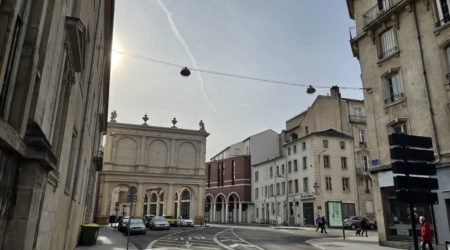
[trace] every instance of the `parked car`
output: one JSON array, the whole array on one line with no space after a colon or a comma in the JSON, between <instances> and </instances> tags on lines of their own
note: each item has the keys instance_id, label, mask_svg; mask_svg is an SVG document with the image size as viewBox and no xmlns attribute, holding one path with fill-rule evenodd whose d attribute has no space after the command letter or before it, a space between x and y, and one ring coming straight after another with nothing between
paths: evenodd
<instances>
[{"instance_id":1,"label":"parked car","mask_svg":"<svg viewBox=\"0 0 450 250\"><path fill-rule=\"evenodd\" d=\"M194 226L193 221L191 218L186 216L187 217L179 216L177 219L177 226Z\"/></svg>"},{"instance_id":2,"label":"parked car","mask_svg":"<svg viewBox=\"0 0 450 250\"><path fill-rule=\"evenodd\" d=\"M148 226L149 228L150 224L151 219L155 217L155 215L148 215L150 214L144 216L144 224L145 224L147 228Z\"/></svg>"},{"instance_id":3,"label":"parked car","mask_svg":"<svg viewBox=\"0 0 450 250\"><path fill-rule=\"evenodd\" d=\"M163 229L168 230L170 229L170 225L166 218L161 216L156 216L158 217L154 217L151 219L149 228L152 230L160 229L165 230Z\"/></svg>"},{"instance_id":4,"label":"parked car","mask_svg":"<svg viewBox=\"0 0 450 250\"><path fill-rule=\"evenodd\" d=\"M130 229L130 235L137 234L146 234L146 227L143 221L143 218L132 218L131 217L129 231ZM128 233L128 220L127 220L123 223L125 226L125 228L123 232L126 234Z\"/></svg>"},{"instance_id":5,"label":"parked car","mask_svg":"<svg viewBox=\"0 0 450 250\"><path fill-rule=\"evenodd\" d=\"M119 217L118 225L118 229L120 232L124 232L126 229L128 221L130 217L128 216L124 216L126 217Z\"/></svg>"},{"instance_id":6,"label":"parked car","mask_svg":"<svg viewBox=\"0 0 450 250\"><path fill-rule=\"evenodd\" d=\"M171 226L177 226L177 218L173 216L164 216L170 225Z\"/></svg>"},{"instance_id":7,"label":"parked car","mask_svg":"<svg viewBox=\"0 0 450 250\"><path fill-rule=\"evenodd\" d=\"M357 230L356 229L361 227L361 222L362 220L366 220L368 229L374 229L377 227L376 222L372 222L365 218L360 216L351 216L345 219L344 220L344 226L345 228L349 228L353 230Z\"/></svg>"}]
</instances>

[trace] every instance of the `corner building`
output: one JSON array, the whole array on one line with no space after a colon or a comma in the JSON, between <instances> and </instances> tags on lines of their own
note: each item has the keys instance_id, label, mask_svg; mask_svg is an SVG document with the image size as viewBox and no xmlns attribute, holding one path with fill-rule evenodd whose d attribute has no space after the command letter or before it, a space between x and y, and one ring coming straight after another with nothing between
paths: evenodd
<instances>
[{"instance_id":1,"label":"corner building","mask_svg":"<svg viewBox=\"0 0 450 250\"><path fill-rule=\"evenodd\" d=\"M370 169L374 180L374 194L380 244L406 248L412 245L412 229L408 204L402 203L396 200L388 141L388 135L392 133L402 133L421 136L431 137L433 141L433 150L435 154L440 190L437 191L439 204L434 206L424 205L415 205L414 212L416 216L424 215L432 225L440 244L450 237L450 222L449 218L450 204L449 182L450 170L450 27L449 0L346 0L350 17L355 20L356 27L352 28L350 44L354 55L360 63L367 119L368 135L368 144L372 157ZM416 228L420 228L417 220Z\"/></svg>"},{"instance_id":2,"label":"corner building","mask_svg":"<svg viewBox=\"0 0 450 250\"><path fill-rule=\"evenodd\" d=\"M159 216L165 215L176 216L189 216L198 224L202 223L204 210L205 164L206 139L209 134L205 131L203 126L198 130L179 129L175 125L167 128L163 127L149 126L145 123L141 125L118 123L113 119L108 124L108 130L106 138L104 163L102 172L100 174L100 188L98 196L98 213L97 218L100 223L108 223L108 217L116 214L115 208L117 203L118 215L130 215L140 217L149 214ZM137 200L133 205L134 210L130 211L131 204L127 200L129 186L137 186Z\"/></svg>"}]
</instances>

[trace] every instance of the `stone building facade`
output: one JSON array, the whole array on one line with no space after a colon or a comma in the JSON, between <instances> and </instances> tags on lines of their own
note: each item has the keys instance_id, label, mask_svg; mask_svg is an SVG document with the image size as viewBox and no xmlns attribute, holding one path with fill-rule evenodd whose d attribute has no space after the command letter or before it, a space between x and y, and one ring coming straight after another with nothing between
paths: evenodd
<instances>
[{"instance_id":1,"label":"stone building facade","mask_svg":"<svg viewBox=\"0 0 450 250\"><path fill-rule=\"evenodd\" d=\"M1 0L0 5L0 195L0 249L74 249L77 242L80 225L93 220L96 173L101 167L102 155L100 151L102 133L106 132L106 123L109 87L114 1L110 0L81 1L77 0L58 1L54 0Z\"/></svg>"},{"instance_id":2,"label":"stone building facade","mask_svg":"<svg viewBox=\"0 0 450 250\"><path fill-rule=\"evenodd\" d=\"M199 130L180 129L175 126L175 118L173 126L169 128L163 127L150 126L145 123L141 125L118 123L114 119L108 123L108 130L106 138L104 161L103 169L100 174L100 188L98 196L98 207L97 220L101 223L108 223L108 216L116 214L116 203L119 215L130 215L140 217L149 214L155 215L188 216L196 220L196 223L202 223L204 212L205 165L206 139L209 134L205 130L202 122ZM127 198L129 186L135 186L137 190L137 199L131 212Z\"/></svg>"},{"instance_id":3,"label":"stone building facade","mask_svg":"<svg viewBox=\"0 0 450 250\"><path fill-rule=\"evenodd\" d=\"M286 121L286 129L281 133L283 155L252 166L252 199L255 207L254 218L255 222L276 224L285 223L292 225L314 225L314 219L317 215L328 216L327 209L329 202L343 201L343 216L361 215L370 219L374 218L373 200L371 192L372 182L367 169L370 156L367 146L364 105L363 101L341 98L338 87L331 87L331 96L318 96L309 109Z\"/></svg>"},{"instance_id":4,"label":"stone building facade","mask_svg":"<svg viewBox=\"0 0 450 250\"><path fill-rule=\"evenodd\" d=\"M434 206L434 213L437 220L433 221L431 207L427 205L415 205L415 215L425 215L432 224L440 243L449 238L450 190L449 180L450 172L450 81L450 33L449 0L444 0L346 0L350 16L355 21L356 25L351 34L351 45L354 56L359 60L364 93L368 132L368 142L372 157L371 169L374 180L374 192L380 244L389 245L412 242L412 228L407 204L396 201L388 140L388 135L392 133L402 133L432 137L437 166L440 190L438 191L439 205Z\"/></svg>"}]
</instances>

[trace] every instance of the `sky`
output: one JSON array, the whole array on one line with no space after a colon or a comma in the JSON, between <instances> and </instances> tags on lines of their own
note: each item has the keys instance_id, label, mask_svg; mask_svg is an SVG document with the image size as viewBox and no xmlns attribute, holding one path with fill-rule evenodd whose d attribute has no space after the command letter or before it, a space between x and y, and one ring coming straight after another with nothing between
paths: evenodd
<instances>
[{"instance_id":1,"label":"sky","mask_svg":"<svg viewBox=\"0 0 450 250\"><path fill-rule=\"evenodd\" d=\"M117 110L117 121L122 123L143 124L143 114L149 115L148 125L168 127L172 126L171 120L176 117L177 127L185 129L199 129L199 121L203 120L206 129L210 134L207 140L206 161L228 146L267 129L272 129L279 133L285 126L285 121L307 109L318 95L328 95L329 89L317 89L316 94L308 95L304 87L277 84L222 76L194 71L188 78L179 74L180 68L122 54L131 54L199 69L280 81L321 86L361 87L359 63L352 55L349 42L349 28L355 24L349 17L345 1L327 0L116 0L113 46L113 67L111 75L109 110ZM348 98L363 99L362 90L341 90L342 96Z\"/></svg>"}]
</instances>

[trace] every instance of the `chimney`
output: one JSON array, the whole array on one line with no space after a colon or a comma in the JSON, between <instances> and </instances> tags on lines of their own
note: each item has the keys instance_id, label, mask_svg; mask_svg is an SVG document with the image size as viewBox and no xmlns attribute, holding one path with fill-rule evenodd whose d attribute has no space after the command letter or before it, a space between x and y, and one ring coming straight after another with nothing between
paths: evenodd
<instances>
[{"instance_id":1,"label":"chimney","mask_svg":"<svg viewBox=\"0 0 450 250\"><path fill-rule=\"evenodd\" d=\"M335 86L332 86L330 90L330 94L332 98L333 97L341 98L341 94L340 93L339 88L336 84Z\"/></svg>"}]
</instances>

